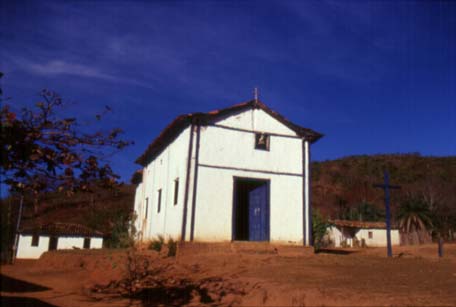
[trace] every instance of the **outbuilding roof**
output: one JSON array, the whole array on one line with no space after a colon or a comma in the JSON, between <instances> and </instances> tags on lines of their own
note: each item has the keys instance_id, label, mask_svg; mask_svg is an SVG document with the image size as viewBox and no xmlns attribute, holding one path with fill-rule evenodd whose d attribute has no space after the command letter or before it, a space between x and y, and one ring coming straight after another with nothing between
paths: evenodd
<instances>
[{"instance_id":1,"label":"outbuilding roof","mask_svg":"<svg viewBox=\"0 0 456 307\"><path fill-rule=\"evenodd\" d=\"M335 219L337 220L331 220L330 223L336 226L345 227L355 228L374 229L386 229L386 223L384 222L379 222L359 221L345 220L341 220ZM394 228L393 225L392 228Z\"/></svg>"},{"instance_id":2,"label":"outbuilding roof","mask_svg":"<svg viewBox=\"0 0 456 307\"><path fill-rule=\"evenodd\" d=\"M51 223L32 226L25 228L21 229L20 232L22 234L36 234L41 235L64 236L73 236L96 237L103 237L103 233L99 231L90 228L83 225L70 223L62 223L54 222L56 223Z\"/></svg>"},{"instance_id":3,"label":"outbuilding roof","mask_svg":"<svg viewBox=\"0 0 456 307\"><path fill-rule=\"evenodd\" d=\"M260 101L258 100L251 100L249 101L234 105L227 108L216 110L206 113L193 113L181 115L175 118L159 135L147 148L143 154L136 160L136 163L145 166L151 161L186 128L191 124L196 124L205 125L228 116L253 108L261 109L286 126L295 132L299 136L304 138L313 144L324 135L308 128L303 127L293 123L278 113L272 110Z\"/></svg>"}]
</instances>

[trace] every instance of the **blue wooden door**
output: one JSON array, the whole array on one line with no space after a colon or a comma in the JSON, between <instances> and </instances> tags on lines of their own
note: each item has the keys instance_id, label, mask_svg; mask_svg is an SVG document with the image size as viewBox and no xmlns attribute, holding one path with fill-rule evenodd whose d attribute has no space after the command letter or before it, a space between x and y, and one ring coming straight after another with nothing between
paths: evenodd
<instances>
[{"instance_id":1,"label":"blue wooden door","mask_svg":"<svg viewBox=\"0 0 456 307\"><path fill-rule=\"evenodd\" d=\"M255 188L249 192L249 241L269 241L269 216L268 189L269 185L266 183Z\"/></svg>"}]
</instances>

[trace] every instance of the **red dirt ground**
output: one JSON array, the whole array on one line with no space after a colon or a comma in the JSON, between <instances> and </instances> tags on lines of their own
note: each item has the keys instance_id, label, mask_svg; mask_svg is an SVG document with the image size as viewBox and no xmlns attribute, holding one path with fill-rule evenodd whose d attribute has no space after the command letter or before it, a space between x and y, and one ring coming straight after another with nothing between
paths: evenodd
<instances>
[{"instance_id":1,"label":"red dirt ground","mask_svg":"<svg viewBox=\"0 0 456 307\"><path fill-rule=\"evenodd\" d=\"M456 244L446 244L444 258L437 258L437 245L427 245L411 247L394 247L394 257L389 259L384 248L371 248L356 250L341 250L331 253L313 254L313 250L306 248L276 246L251 243L235 244L195 244L180 246L177 257L166 257L165 253L146 251L129 252L131 256L129 263L126 250L61 251L46 253L38 261L18 261L13 265L2 266L2 302L14 306L24 305L25 300L34 300L35 306L167 306L172 305L203 306L456 306ZM49 288L41 289L13 281L8 278L12 278ZM131 266L136 263L137 269L127 270L127 263Z\"/></svg>"}]
</instances>

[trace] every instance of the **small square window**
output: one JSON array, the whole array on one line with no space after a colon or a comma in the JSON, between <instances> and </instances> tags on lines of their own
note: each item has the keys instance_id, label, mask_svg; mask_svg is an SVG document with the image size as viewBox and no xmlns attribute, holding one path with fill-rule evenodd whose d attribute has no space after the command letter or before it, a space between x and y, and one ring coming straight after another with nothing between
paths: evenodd
<instances>
[{"instance_id":1,"label":"small square window","mask_svg":"<svg viewBox=\"0 0 456 307\"><path fill-rule=\"evenodd\" d=\"M34 234L32 237L31 247L32 246L38 246L39 244L39 236L38 234Z\"/></svg>"},{"instance_id":2,"label":"small square window","mask_svg":"<svg viewBox=\"0 0 456 307\"><path fill-rule=\"evenodd\" d=\"M268 134L262 133L256 133L255 136L255 149L270 151L269 150L270 137Z\"/></svg>"},{"instance_id":3,"label":"small square window","mask_svg":"<svg viewBox=\"0 0 456 307\"><path fill-rule=\"evenodd\" d=\"M373 232L371 231L368 232L368 237L369 239L373 239Z\"/></svg>"}]
</instances>

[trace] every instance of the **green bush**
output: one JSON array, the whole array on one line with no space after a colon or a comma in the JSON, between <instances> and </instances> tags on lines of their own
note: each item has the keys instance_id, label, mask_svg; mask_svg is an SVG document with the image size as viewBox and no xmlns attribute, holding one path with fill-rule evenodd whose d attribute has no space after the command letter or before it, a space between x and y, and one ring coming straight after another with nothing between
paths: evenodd
<instances>
[{"instance_id":1,"label":"green bush","mask_svg":"<svg viewBox=\"0 0 456 307\"><path fill-rule=\"evenodd\" d=\"M328 221L327 219L323 218L323 217L318 210L314 210L312 214L313 239L314 252L318 252L320 250L323 244L323 239L327 232L327 228L331 225Z\"/></svg>"}]
</instances>

